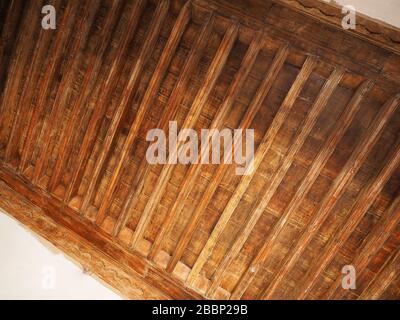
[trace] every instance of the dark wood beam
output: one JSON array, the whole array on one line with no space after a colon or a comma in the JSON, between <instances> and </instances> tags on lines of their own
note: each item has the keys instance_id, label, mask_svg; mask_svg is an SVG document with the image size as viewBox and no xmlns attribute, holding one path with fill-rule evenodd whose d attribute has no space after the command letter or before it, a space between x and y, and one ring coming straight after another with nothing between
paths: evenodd
<instances>
[{"instance_id":1,"label":"dark wood beam","mask_svg":"<svg viewBox=\"0 0 400 320\"><path fill-rule=\"evenodd\" d=\"M126 162L130 149L138 133L146 112L151 106L154 100L166 73L183 34L190 19L190 2L187 2L183 7L177 19L162 53L151 79L137 113L135 119L130 128L130 130L119 155L119 158L116 165L113 170L113 174L104 195L95 221L100 225L106 215L106 211L110 205L112 196L115 189L123 167Z\"/></svg>"},{"instance_id":2,"label":"dark wood beam","mask_svg":"<svg viewBox=\"0 0 400 320\"><path fill-rule=\"evenodd\" d=\"M89 185L85 195L81 209L81 213L85 214L91 201L95 190L101 176L101 173L115 137L116 133L126 109L127 108L132 97L136 92L143 70L150 57L158 39L163 23L168 13L169 5L169 0L161 0L158 4L153 16L151 25L147 33L145 40L135 64L130 73L129 80L121 95L121 100L113 115L111 123L107 131L106 137L102 145L101 150L90 178ZM142 122L146 110L140 109L136 114L134 122L139 124Z\"/></svg>"},{"instance_id":3,"label":"dark wood beam","mask_svg":"<svg viewBox=\"0 0 400 320\"><path fill-rule=\"evenodd\" d=\"M207 293L207 297L212 297L219 285L225 270L240 251L270 201L286 175L296 156L314 127L320 114L327 104L330 98L339 84L344 74L344 70L339 68L334 70L329 79L326 81L313 105L308 112L306 117L299 127L299 132L286 154L283 162L272 178L269 186L265 188L260 199L250 212L243 226L239 232L233 244L214 274L212 285ZM268 235L266 241L271 247L281 229L275 228ZM259 267L260 263L250 264L251 271L254 271L254 266ZM209 255L215 244L211 244L208 255ZM263 255L260 259L264 259ZM255 274L258 270L252 273Z\"/></svg>"},{"instance_id":4,"label":"dark wood beam","mask_svg":"<svg viewBox=\"0 0 400 320\"><path fill-rule=\"evenodd\" d=\"M291 248L280 265L281 266L273 277L271 282L266 291L269 292L263 297L267 298L272 297L282 281L295 265L302 254L318 230L319 226L325 221L329 213L345 190L350 182L362 165L374 145L380 136L384 128L388 121L397 109L398 104L400 99L400 95L389 100L379 111L373 122L365 132L360 142L352 153L349 159L338 176L334 181L329 190L325 195L320 204L318 209L307 226L302 232L300 238ZM244 292L244 284L248 279L242 279L235 289L232 296L235 298L241 297Z\"/></svg>"},{"instance_id":5,"label":"dark wood beam","mask_svg":"<svg viewBox=\"0 0 400 320\"><path fill-rule=\"evenodd\" d=\"M137 0L135 3L129 18L129 20L126 29L130 31L125 33L116 55L112 62L109 73L102 83L98 100L99 107L94 109L88 125L76 160L74 164L75 169L73 172L72 178L65 195L65 200L67 203L78 189L83 177L86 166L94 146L94 141L102 119L105 113L112 94L113 93L121 71L125 62L122 58L126 57L129 45L134 37L142 13L146 4L146 0Z\"/></svg>"},{"instance_id":6,"label":"dark wood beam","mask_svg":"<svg viewBox=\"0 0 400 320\"><path fill-rule=\"evenodd\" d=\"M88 88L91 79L98 73L103 61L103 56L105 52L112 35L112 27L117 11L119 7L119 3L113 1L112 6L107 16L106 21L101 31L101 38L95 50L96 51L85 72L79 94L72 107L70 116L66 126L61 135L58 149L58 153L51 177L49 182L48 189L53 192L56 188L63 168L67 160L73 135L70 133L74 131L74 128L78 122L79 124L78 117L80 112L80 108L82 104L86 99L89 94Z\"/></svg>"},{"instance_id":7,"label":"dark wood beam","mask_svg":"<svg viewBox=\"0 0 400 320\"><path fill-rule=\"evenodd\" d=\"M207 100L217 80L220 75L238 35L239 30L238 26L235 22L227 30L213 59L205 77L203 84L196 96L181 128L190 128L194 127ZM131 243L132 248L136 248L139 242L142 238L145 230L164 192L175 165L168 162L168 164L164 165L155 187L143 211L138 224L133 235ZM169 159L175 157L177 151L175 151L169 155ZM176 150L179 150L180 146L185 142L178 142Z\"/></svg>"},{"instance_id":8,"label":"dark wood beam","mask_svg":"<svg viewBox=\"0 0 400 320\"><path fill-rule=\"evenodd\" d=\"M210 129L217 129L222 128L224 121L229 110L231 110L232 106L251 70L261 48L262 42L262 33L258 33L249 47L240 67L234 78L226 95L223 104L219 109L210 126ZM155 240L150 251L148 258L153 260L160 249L164 241L166 236L170 231L172 227L176 212L174 207L183 205L189 193L194 187L203 166L194 164L190 166L173 206L172 210L169 211ZM205 147L200 156L201 159L207 157L209 151ZM210 135L204 139L209 139Z\"/></svg>"},{"instance_id":9,"label":"dark wood beam","mask_svg":"<svg viewBox=\"0 0 400 320\"><path fill-rule=\"evenodd\" d=\"M400 222L400 194L395 198L392 202L387 212L384 212L381 219L376 224L373 229L368 235L364 241L362 247L358 250L351 263L354 267L358 274L361 274L368 266L371 260L378 252L393 233ZM327 299L340 299L344 291L341 286L342 281L342 277L337 277L334 283L330 287L328 293L323 297Z\"/></svg>"},{"instance_id":10,"label":"dark wood beam","mask_svg":"<svg viewBox=\"0 0 400 320\"><path fill-rule=\"evenodd\" d=\"M179 106L181 100L183 99L184 93L187 87L191 76L199 62L203 52L211 34L214 22L214 15L210 14L207 20L204 24L199 35L196 39L185 62L181 72L172 92L168 100L167 105L159 122L157 127L165 131L167 130L168 122L171 119L175 119ZM145 182L150 170L150 166L145 157L141 162L134 180L133 185L136 187L130 192L118 218L113 231L113 235L117 236L125 226L130 218L131 210L136 204L143 189Z\"/></svg>"}]
</instances>

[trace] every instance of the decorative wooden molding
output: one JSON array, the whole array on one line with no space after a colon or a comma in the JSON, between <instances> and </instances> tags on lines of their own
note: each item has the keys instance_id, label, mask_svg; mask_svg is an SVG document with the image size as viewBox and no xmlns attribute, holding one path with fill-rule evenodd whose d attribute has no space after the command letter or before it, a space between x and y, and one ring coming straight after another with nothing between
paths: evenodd
<instances>
[{"instance_id":1,"label":"decorative wooden molding","mask_svg":"<svg viewBox=\"0 0 400 320\"><path fill-rule=\"evenodd\" d=\"M398 215L387 203L396 204L399 155L394 155L385 167L383 157L398 145L400 68L399 30L359 15L357 29L344 31L341 26L342 15L340 8L314 0L144 0L120 2L81 0L82 4L54 2L60 22L56 30L43 31L40 25L42 1L5 0L0 3L3 19L1 26L0 56L4 62L0 66L0 181L0 200L15 217L71 255L130 298L191 299L203 298L230 299L291 298L301 289L324 289L331 283L323 273L331 271L330 262L339 257L339 248L363 270L375 254L374 270L381 270L389 260L376 254L399 239L394 230ZM237 176L229 164L154 165L147 162L148 130L158 128L168 132L170 121L177 121L180 127L199 129L254 129L255 157L244 176ZM371 202L371 217L384 211L395 220L379 219L373 226L360 223L362 239L349 237ZM339 242L328 244L320 265L313 264L308 253L319 248L321 238ZM366 295L396 297L392 276L385 286ZM331 291L324 296L345 298L336 279ZM368 287L374 275L364 272L359 286ZM303 265L312 263L312 272L302 284ZM14 201L21 207L36 214L23 214L12 208ZM338 222L335 212L352 213ZM318 294L301 294L301 298L323 297ZM237 160L231 149L224 157ZM233 144L237 146L242 138L235 134ZM348 199L358 198L357 206ZM333 218L335 225L325 224ZM168 158L178 155L177 149Z\"/></svg>"},{"instance_id":2,"label":"decorative wooden molding","mask_svg":"<svg viewBox=\"0 0 400 320\"><path fill-rule=\"evenodd\" d=\"M33 186L28 182L13 175L8 169L0 166L0 207L50 242L84 266L125 296L132 299L201 299L201 295L189 290L184 290L171 278L167 277L158 269L136 254L128 252L115 242L100 229L93 229L93 225L89 222L81 219L77 213L67 207L60 201L51 197L43 190Z\"/></svg>"}]
</instances>

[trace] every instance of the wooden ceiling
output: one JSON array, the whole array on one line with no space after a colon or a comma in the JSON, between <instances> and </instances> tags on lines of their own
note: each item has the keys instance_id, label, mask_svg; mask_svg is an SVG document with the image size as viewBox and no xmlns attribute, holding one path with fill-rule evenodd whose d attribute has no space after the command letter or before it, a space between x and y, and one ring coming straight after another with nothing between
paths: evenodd
<instances>
[{"instance_id":1,"label":"wooden ceiling","mask_svg":"<svg viewBox=\"0 0 400 320\"><path fill-rule=\"evenodd\" d=\"M84 270L102 279L128 298L181 299L221 298L226 299L400 299L400 110L400 31L362 16L358 17L356 30L345 31L340 27L342 16L340 8L313 0L191 0L156 0L112 1L108 0L58 1L1 0L0 87L0 207L80 263ZM255 130L254 173L243 176L235 175L235 165L150 165L146 160L146 133L153 128L167 128L169 120L176 120L181 128L251 128ZM41 7L50 3L57 9L57 30L41 29ZM354 265L357 273L357 289L342 290L343 265Z\"/></svg>"}]
</instances>

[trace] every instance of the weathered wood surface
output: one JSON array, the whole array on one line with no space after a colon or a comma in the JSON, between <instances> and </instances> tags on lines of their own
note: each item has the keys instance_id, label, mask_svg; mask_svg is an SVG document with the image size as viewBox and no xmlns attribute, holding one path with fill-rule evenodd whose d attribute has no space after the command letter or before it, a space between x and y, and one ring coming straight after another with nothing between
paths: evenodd
<instances>
[{"instance_id":1,"label":"weathered wood surface","mask_svg":"<svg viewBox=\"0 0 400 320\"><path fill-rule=\"evenodd\" d=\"M357 30L341 30L341 8L314 0L169 0L107 1L99 0L71 1L49 0L57 11L57 30L41 29L41 1L3 0L0 6L0 207L72 257L126 297L134 299L198 299L202 298L239 299L333 299L399 299L398 281L400 161L398 148L400 140L400 30L359 15ZM243 176L236 175L235 164L149 164L146 159L148 130L155 128L168 129L169 121L175 120L180 128L207 129L254 129L255 139L254 170ZM357 290L341 289L341 267L353 264L358 272Z\"/></svg>"}]
</instances>

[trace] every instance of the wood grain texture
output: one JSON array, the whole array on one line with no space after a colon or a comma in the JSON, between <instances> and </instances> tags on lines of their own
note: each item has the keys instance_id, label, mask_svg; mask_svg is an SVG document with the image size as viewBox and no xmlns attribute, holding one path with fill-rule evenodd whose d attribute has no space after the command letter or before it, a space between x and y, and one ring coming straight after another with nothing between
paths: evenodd
<instances>
[{"instance_id":1,"label":"wood grain texture","mask_svg":"<svg viewBox=\"0 0 400 320\"><path fill-rule=\"evenodd\" d=\"M220 74L237 37L238 33L238 26L234 23L226 32L214 58L209 68L202 87L196 96L181 128L192 128L196 122L204 105L210 94L212 89ZM174 165L167 161L158 179L157 186L151 196L142 214L139 222L132 239L131 244L134 249L138 245L138 241L143 237L144 230L149 222L150 217L163 194L173 169ZM169 159L176 157L175 150L169 155ZM181 140L176 147L177 151L183 143Z\"/></svg>"},{"instance_id":2,"label":"wood grain texture","mask_svg":"<svg viewBox=\"0 0 400 320\"><path fill-rule=\"evenodd\" d=\"M400 164L400 142L386 163L379 173L374 177L360 194L354 205L348 218L344 224L334 235L329 241L319 256L318 263L315 263L310 269L308 273L304 278L305 287L298 297L303 300L307 294L312 288L320 275L327 266L338 251L343 243L347 240L360 222L366 212L381 191L383 187Z\"/></svg>"},{"instance_id":3,"label":"wood grain texture","mask_svg":"<svg viewBox=\"0 0 400 320\"><path fill-rule=\"evenodd\" d=\"M98 99L100 107L95 109L92 115L85 134L75 165L77 169L72 178L65 197L67 202L70 200L72 195L77 191L78 187L81 182L86 165L93 146L93 140L98 129L101 120L104 115L107 106L106 103L110 100L110 95L115 88L114 86L118 79L121 66L123 63L122 59L126 53L128 46L131 42L136 29L139 22L139 18L145 6L145 1L136 1L133 9L131 13L127 28L131 32L127 32L122 41L118 54L115 58L106 79L102 83L101 95Z\"/></svg>"},{"instance_id":4,"label":"wood grain texture","mask_svg":"<svg viewBox=\"0 0 400 320\"><path fill-rule=\"evenodd\" d=\"M220 265L214 276L214 281L208 292L209 297L213 295L217 288L217 283L221 281L223 271L233 259L233 258L240 250L245 242L276 191L282 182L284 177L287 173L296 155L303 145L307 137L316 123L317 119L323 108L325 108L329 99L338 85L344 74L343 70L337 68L327 81L321 91L316 101L310 110L300 127L300 131L288 151L283 162L278 170L273 177L268 187L263 192L261 199L251 211L240 233L236 239L231 249L225 257L223 262ZM258 271L257 268L260 264L260 261L264 260L267 255L265 250L261 250L262 254L258 254L256 260L255 258L249 268L253 274ZM274 228L269 234L267 238L265 247L269 247L276 238L280 228Z\"/></svg>"},{"instance_id":5,"label":"wood grain texture","mask_svg":"<svg viewBox=\"0 0 400 320\"><path fill-rule=\"evenodd\" d=\"M221 179L227 169L223 166L220 166L209 185L210 185L207 199L203 197L200 204L192 215L191 219L186 227L184 232L181 236L173 255L167 267L167 271L172 272L183 253L184 248L186 247L198 222L200 216ZM261 105L262 102L270 89L272 84L271 82L276 78L277 74L282 66L287 55L287 50L285 49L279 52L273 66L264 81L260 87L249 108L241 122L240 128L244 129L250 124Z\"/></svg>"},{"instance_id":6,"label":"wood grain texture","mask_svg":"<svg viewBox=\"0 0 400 320\"><path fill-rule=\"evenodd\" d=\"M400 73L399 30L360 15L357 30L344 31L340 25L342 14L337 6L314 0L151 0L123 1L83 0L78 2L3 0L0 6L0 207L72 257L129 299L399 299L396 253L400 244L398 198L400 176L398 142L400 123L399 96ZM251 130L254 134L255 159L244 176L238 175L234 164L150 164L146 157L149 147L148 134L154 127L168 132L170 121L176 121L179 129ZM340 267L349 263L357 267L357 289L343 291L341 285ZM43 4L52 4L57 10L57 29L44 30L41 26ZM167 158L172 159L181 151L165 150ZM210 155L200 145L198 159ZM232 143L242 142L243 137L234 136ZM232 149L223 157L235 159Z\"/></svg>"},{"instance_id":7,"label":"wood grain texture","mask_svg":"<svg viewBox=\"0 0 400 320\"><path fill-rule=\"evenodd\" d=\"M118 8L118 3L113 3L107 19L106 23L103 27L101 34L105 39L101 42L95 50L96 54L95 56L86 70L78 98L72 108L72 114L70 115L70 119L60 139L59 150L57 159L55 163L51 178L49 184L49 189L54 191L58 183L61 173L65 163L67 153L71 148L70 144L72 136L71 133L76 122L79 122L78 118L80 109L79 108L82 103L86 100L88 93L88 87L92 76L98 73L101 66L103 56L106 50L108 41L112 35L112 23Z\"/></svg>"},{"instance_id":8,"label":"wood grain texture","mask_svg":"<svg viewBox=\"0 0 400 320\"><path fill-rule=\"evenodd\" d=\"M210 126L210 130L217 129L221 129L224 121L236 98L252 68L254 63L261 48L262 42L262 35L260 32L254 39L250 45L243 60L240 68L236 74L234 79L227 93L224 101L218 112ZM162 244L162 240L171 230L173 222L173 217L182 210L182 205L187 198L189 193L194 187L197 179L201 171L201 165L192 165L189 169L174 205L180 208L173 207L167 216L163 223L163 226L157 236L150 251L149 256L150 259L154 259ZM205 158L208 154L209 150L205 148L200 152L200 159ZM209 134L205 139L212 139Z\"/></svg>"},{"instance_id":9,"label":"wood grain texture","mask_svg":"<svg viewBox=\"0 0 400 320\"><path fill-rule=\"evenodd\" d=\"M188 58L184 65L179 78L170 97L166 108L161 119L160 120L157 127L163 130L166 130L168 119L174 119L176 115L179 105L179 101L181 101L184 91L187 87L191 73L192 74L200 59L200 56L205 47L212 30L213 22L212 14L204 25L200 34L191 50ZM134 183L137 187L132 191L127 200L118 219L113 232L115 236L118 235L125 226L129 217L129 212L131 208L135 206L137 202L144 185L144 178L148 175L150 168L147 161L143 159L140 164L140 168L136 176Z\"/></svg>"},{"instance_id":10,"label":"wood grain texture","mask_svg":"<svg viewBox=\"0 0 400 320\"><path fill-rule=\"evenodd\" d=\"M395 230L395 229L400 222L400 196L398 195L392 203L382 219L374 229L369 233L362 246L353 260L352 264L360 275L367 267L372 258L384 244ZM329 292L325 297L328 298L339 299L342 292L339 287L341 285L342 279L338 277L332 285Z\"/></svg>"},{"instance_id":11,"label":"wood grain texture","mask_svg":"<svg viewBox=\"0 0 400 320\"><path fill-rule=\"evenodd\" d=\"M359 169L370 151L370 149L376 142L388 120L395 111L398 106L398 102L399 97L397 96L386 103L381 109L361 141L353 152L340 174L335 180L319 206L319 209L303 232L300 238L287 255L280 270L275 276L268 289L268 295L272 295L280 282L290 270L297 261L311 240L313 236L318 230L319 227L326 218L328 213L334 206L350 181Z\"/></svg>"},{"instance_id":12,"label":"wood grain texture","mask_svg":"<svg viewBox=\"0 0 400 320\"><path fill-rule=\"evenodd\" d=\"M189 285L193 284L194 280L208 256L209 252L215 244L219 235L223 230L234 211L237 207L243 195L250 183L254 175L272 144L279 130L283 124L300 93L313 70L316 62L314 58L308 58L292 86L279 110L275 116L273 121L263 138L258 148L253 160L253 164L254 168L248 167L247 171L243 176L233 195L229 201L212 233L190 273L187 280ZM203 198L197 210L201 214L210 200L223 174L223 166L220 166L221 174L216 174L207 191L208 196Z\"/></svg>"},{"instance_id":13,"label":"wood grain texture","mask_svg":"<svg viewBox=\"0 0 400 320\"><path fill-rule=\"evenodd\" d=\"M160 32L164 20L167 14L169 5L169 1L163 0L158 5L153 17L151 26L147 33L145 42L141 49L139 57L130 75L129 80L122 94L121 100L118 108L115 112L111 123L108 129L102 149L96 163L82 207L82 211L85 211L88 207L98 182L99 177L105 161L107 157L116 133L118 127L128 105L138 85L139 80L144 67L150 56ZM132 132L134 133L135 129L143 120L146 110L147 105L142 105L140 109L138 110L134 120ZM97 222L101 221L104 211L98 212ZM170 53L169 52L165 55L168 57ZM131 134L132 138L135 134Z\"/></svg>"}]
</instances>

